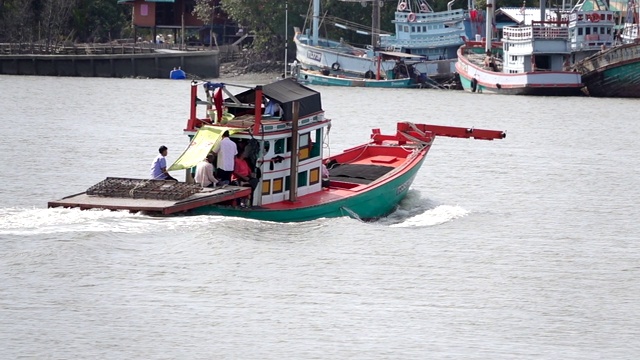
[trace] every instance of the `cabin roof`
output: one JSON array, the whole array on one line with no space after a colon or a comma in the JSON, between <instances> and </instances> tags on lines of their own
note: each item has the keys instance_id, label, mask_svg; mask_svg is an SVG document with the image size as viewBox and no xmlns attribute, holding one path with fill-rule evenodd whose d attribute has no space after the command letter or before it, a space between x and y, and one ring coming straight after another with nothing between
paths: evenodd
<instances>
[{"instance_id":1,"label":"cabin roof","mask_svg":"<svg viewBox=\"0 0 640 360\"><path fill-rule=\"evenodd\" d=\"M264 97L279 103L284 111L284 115L283 120L292 120L293 116L292 111L292 103L296 100L299 104L299 110L298 117L304 117L322 111L321 96L319 92L304 86L300 84L291 78L287 78L264 85L262 89ZM236 95L237 98L244 102L252 102L255 97L255 88Z\"/></svg>"},{"instance_id":2,"label":"cabin roof","mask_svg":"<svg viewBox=\"0 0 640 360\"><path fill-rule=\"evenodd\" d=\"M280 103L288 103L296 101L300 101L309 98L320 96L320 94L316 91L306 87L298 83L294 80L290 78L280 80L263 86L263 92L265 96Z\"/></svg>"}]
</instances>

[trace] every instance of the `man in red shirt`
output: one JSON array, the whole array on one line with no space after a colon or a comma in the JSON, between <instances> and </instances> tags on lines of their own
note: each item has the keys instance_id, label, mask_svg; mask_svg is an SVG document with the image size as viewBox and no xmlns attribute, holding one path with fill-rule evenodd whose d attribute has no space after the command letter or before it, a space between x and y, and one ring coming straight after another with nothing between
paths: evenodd
<instances>
[{"instance_id":1,"label":"man in red shirt","mask_svg":"<svg viewBox=\"0 0 640 360\"><path fill-rule=\"evenodd\" d=\"M247 162L243 153L239 153L241 154L237 154L234 160L234 164L233 177L237 181L239 186L251 186L252 192L249 199L251 205L253 201L253 193L257 186L259 181L252 172Z\"/></svg>"}]
</instances>

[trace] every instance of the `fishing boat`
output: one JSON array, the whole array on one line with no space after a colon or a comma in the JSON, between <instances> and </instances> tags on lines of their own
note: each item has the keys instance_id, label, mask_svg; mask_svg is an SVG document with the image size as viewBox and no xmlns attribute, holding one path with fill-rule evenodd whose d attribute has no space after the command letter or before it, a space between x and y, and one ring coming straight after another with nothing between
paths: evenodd
<instances>
[{"instance_id":1,"label":"fishing boat","mask_svg":"<svg viewBox=\"0 0 640 360\"><path fill-rule=\"evenodd\" d=\"M380 79L360 78L350 77L342 75L323 74L322 72L309 70L299 70L299 72L294 72L296 79L304 84L309 85L343 86L350 87L366 87L389 88L409 88L417 86L411 78L397 79Z\"/></svg>"},{"instance_id":2,"label":"fishing boat","mask_svg":"<svg viewBox=\"0 0 640 360\"><path fill-rule=\"evenodd\" d=\"M452 10L450 2L448 11L434 12L425 0L399 0L394 19L396 35L384 34L378 29L370 30L374 40L370 47L364 48L351 45L342 40L337 41L319 37L318 32L320 7L319 0L313 0L313 17L311 33L295 28L294 42L296 46L296 59L305 70L328 71L336 75L365 78L369 74L387 74L392 71L400 61L413 63L415 73L408 74L415 82L432 83L427 78L439 83L448 81L455 76L455 51L462 43L462 38L465 34L463 10ZM336 22L336 26L346 29L349 27ZM380 5L373 1L374 7ZM369 33L358 30L359 33Z\"/></svg>"},{"instance_id":3,"label":"fishing boat","mask_svg":"<svg viewBox=\"0 0 640 360\"><path fill-rule=\"evenodd\" d=\"M375 75L371 72L366 73L364 77L356 77L338 74L333 74L329 71L325 70L322 71L302 69L301 65L296 60L291 66L290 74L292 78L296 79L299 83L306 85L319 85L334 86L357 87L396 88L420 88L425 87L438 88L442 87L442 85L418 76L410 76L414 71L412 64L399 61L392 71L382 74L378 71Z\"/></svg>"},{"instance_id":4,"label":"fishing boat","mask_svg":"<svg viewBox=\"0 0 640 360\"><path fill-rule=\"evenodd\" d=\"M262 86L251 87L235 94L228 89L229 85L194 81L191 86L191 111L184 132L191 139L186 149L168 170L185 170L185 182L155 180L110 178L92 187L92 191L74 195L49 203L50 207L61 207L124 209L162 215L180 213L230 216L282 222L306 221L315 219L348 216L365 220L383 217L393 211L405 196L437 136L491 140L505 138L505 133L501 131L398 122L395 133L385 135L378 129L373 129L369 141L334 155L325 154L331 120L325 117L319 93L288 78ZM204 188L192 183L193 168L213 149L224 131L229 131L230 137L248 156L248 163L259 182L255 189L225 184L214 188ZM249 206L238 206L238 199L251 198ZM229 114L225 121L221 114ZM198 94L203 88L206 95ZM228 97L222 101L223 93Z\"/></svg>"},{"instance_id":5,"label":"fishing boat","mask_svg":"<svg viewBox=\"0 0 640 360\"><path fill-rule=\"evenodd\" d=\"M587 92L590 96L601 97L619 97L636 98L640 97L640 38L638 38L638 4L633 0L628 3L627 13L620 37L622 44L606 47L575 63L572 68L581 74Z\"/></svg>"},{"instance_id":6,"label":"fishing boat","mask_svg":"<svg viewBox=\"0 0 640 360\"><path fill-rule=\"evenodd\" d=\"M416 65L416 70L439 82L449 79L455 74L455 64L457 60L457 49L463 44L466 34L464 22L466 17L463 9L453 9L453 0L448 2L447 10L435 12L426 0L399 0L394 15L395 33L391 35L380 35L380 47L389 51L419 55L425 60Z\"/></svg>"},{"instance_id":7,"label":"fishing boat","mask_svg":"<svg viewBox=\"0 0 640 360\"><path fill-rule=\"evenodd\" d=\"M470 92L521 95L545 95L558 96L579 95L583 86L580 74L569 70L568 59L571 53L569 46L569 32L566 21L532 21L530 25L504 27L501 42L492 42L490 38L483 41L467 41L458 51L458 61L456 66L463 89ZM492 0L487 1L486 34L492 34ZM542 8L541 15L546 12Z\"/></svg>"}]
</instances>

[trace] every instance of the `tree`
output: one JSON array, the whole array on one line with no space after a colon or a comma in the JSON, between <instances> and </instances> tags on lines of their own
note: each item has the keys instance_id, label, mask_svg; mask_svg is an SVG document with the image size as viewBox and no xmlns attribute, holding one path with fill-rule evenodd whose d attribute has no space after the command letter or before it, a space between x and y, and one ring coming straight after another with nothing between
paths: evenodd
<instances>
[{"instance_id":1,"label":"tree","mask_svg":"<svg viewBox=\"0 0 640 360\"><path fill-rule=\"evenodd\" d=\"M72 27L75 31L76 39L81 42L104 42L130 35L131 6L123 6L112 0L80 0L72 13Z\"/></svg>"},{"instance_id":2,"label":"tree","mask_svg":"<svg viewBox=\"0 0 640 360\"><path fill-rule=\"evenodd\" d=\"M213 25L217 8L221 5L215 3L217 1L207 0L196 0L192 14L197 18L204 23L209 25L209 37L210 35L209 43L209 47L212 47L213 43L218 47L217 38L217 34L214 34L213 29Z\"/></svg>"}]
</instances>

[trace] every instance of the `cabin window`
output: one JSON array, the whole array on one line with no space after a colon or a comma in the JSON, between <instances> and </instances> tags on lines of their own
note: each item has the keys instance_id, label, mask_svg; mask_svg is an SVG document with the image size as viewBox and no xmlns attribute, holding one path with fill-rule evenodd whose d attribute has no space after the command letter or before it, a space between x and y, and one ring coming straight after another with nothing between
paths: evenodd
<instances>
[{"instance_id":1,"label":"cabin window","mask_svg":"<svg viewBox=\"0 0 640 360\"><path fill-rule=\"evenodd\" d=\"M271 191L271 184L270 180L263 180L262 183L262 195L269 195Z\"/></svg>"},{"instance_id":2,"label":"cabin window","mask_svg":"<svg viewBox=\"0 0 640 360\"><path fill-rule=\"evenodd\" d=\"M409 27L410 26L406 25L402 28L404 28L403 31L405 32L409 32Z\"/></svg>"},{"instance_id":3,"label":"cabin window","mask_svg":"<svg viewBox=\"0 0 640 360\"><path fill-rule=\"evenodd\" d=\"M310 134L311 136L311 144L312 144L310 157L315 157L320 156L320 152L322 144L317 140L322 138L322 129L317 129L315 132Z\"/></svg>"},{"instance_id":4,"label":"cabin window","mask_svg":"<svg viewBox=\"0 0 640 360\"><path fill-rule=\"evenodd\" d=\"M273 189L272 193L274 194L278 193L282 193L283 189L283 179L281 178L275 178L277 179L273 179ZM288 176L287 179L288 181Z\"/></svg>"},{"instance_id":5,"label":"cabin window","mask_svg":"<svg viewBox=\"0 0 640 360\"><path fill-rule=\"evenodd\" d=\"M421 32L421 27L419 26L416 27L417 32Z\"/></svg>"},{"instance_id":6,"label":"cabin window","mask_svg":"<svg viewBox=\"0 0 640 360\"><path fill-rule=\"evenodd\" d=\"M318 168L314 168L309 171L309 185L313 185L319 183L320 179L320 169Z\"/></svg>"},{"instance_id":7,"label":"cabin window","mask_svg":"<svg viewBox=\"0 0 640 360\"><path fill-rule=\"evenodd\" d=\"M290 189L290 176L286 176L285 179L284 183L284 187L285 191L289 191Z\"/></svg>"},{"instance_id":8,"label":"cabin window","mask_svg":"<svg viewBox=\"0 0 640 360\"><path fill-rule=\"evenodd\" d=\"M605 28L604 27L600 27L600 34L605 34Z\"/></svg>"},{"instance_id":9,"label":"cabin window","mask_svg":"<svg viewBox=\"0 0 640 360\"><path fill-rule=\"evenodd\" d=\"M307 171L303 171L298 173L298 187L308 186L307 185Z\"/></svg>"},{"instance_id":10,"label":"cabin window","mask_svg":"<svg viewBox=\"0 0 640 360\"><path fill-rule=\"evenodd\" d=\"M591 34L591 29L592 28L588 27L586 28L585 29L585 35L587 35Z\"/></svg>"},{"instance_id":11,"label":"cabin window","mask_svg":"<svg viewBox=\"0 0 640 360\"><path fill-rule=\"evenodd\" d=\"M427 27L426 26L422 26L423 32L427 32Z\"/></svg>"},{"instance_id":12,"label":"cabin window","mask_svg":"<svg viewBox=\"0 0 640 360\"><path fill-rule=\"evenodd\" d=\"M287 139L279 139L275 141L274 148L274 154L283 154L285 151L285 140Z\"/></svg>"},{"instance_id":13,"label":"cabin window","mask_svg":"<svg viewBox=\"0 0 640 360\"><path fill-rule=\"evenodd\" d=\"M607 30L606 33L610 35L611 34L611 30L613 29L610 28L605 29Z\"/></svg>"},{"instance_id":14,"label":"cabin window","mask_svg":"<svg viewBox=\"0 0 640 360\"><path fill-rule=\"evenodd\" d=\"M310 136L309 132L304 134L299 135L299 158L300 160L304 160L310 157L311 147Z\"/></svg>"},{"instance_id":15,"label":"cabin window","mask_svg":"<svg viewBox=\"0 0 640 360\"><path fill-rule=\"evenodd\" d=\"M578 28L578 36L582 36L583 34L583 28Z\"/></svg>"},{"instance_id":16,"label":"cabin window","mask_svg":"<svg viewBox=\"0 0 640 360\"><path fill-rule=\"evenodd\" d=\"M411 26L411 32L416 32L415 26Z\"/></svg>"},{"instance_id":17,"label":"cabin window","mask_svg":"<svg viewBox=\"0 0 640 360\"><path fill-rule=\"evenodd\" d=\"M262 146L263 152L261 155L265 155L269 153L270 147L270 141L266 140L267 141L264 141Z\"/></svg>"}]
</instances>

